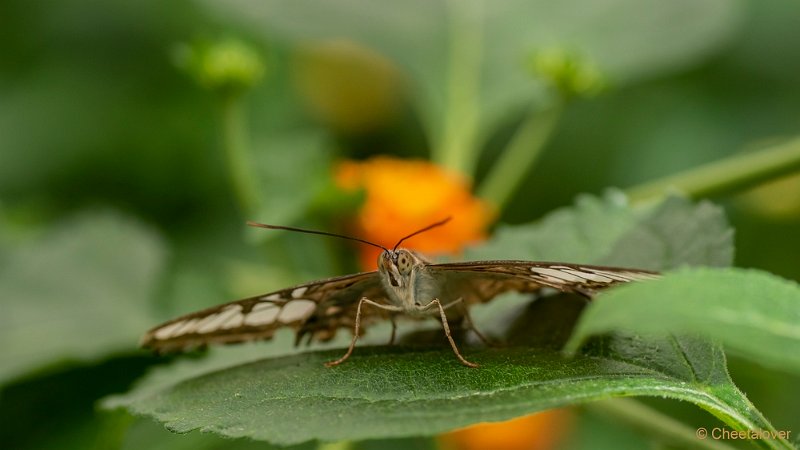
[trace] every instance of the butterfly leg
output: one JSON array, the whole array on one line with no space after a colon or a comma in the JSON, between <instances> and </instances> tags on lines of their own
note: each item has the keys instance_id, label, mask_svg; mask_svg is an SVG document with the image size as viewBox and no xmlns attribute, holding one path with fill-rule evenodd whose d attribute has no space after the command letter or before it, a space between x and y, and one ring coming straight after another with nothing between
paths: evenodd
<instances>
[{"instance_id":1,"label":"butterfly leg","mask_svg":"<svg viewBox=\"0 0 800 450\"><path fill-rule=\"evenodd\" d=\"M464 303L462 298L460 298L443 307L446 309L452 306L458 305L463 312L463 316L468 328L475 333L475 334L483 343L485 345L489 347L497 347L498 345L489 340L484 334L480 332L474 324L468 309Z\"/></svg>"},{"instance_id":2,"label":"butterfly leg","mask_svg":"<svg viewBox=\"0 0 800 450\"><path fill-rule=\"evenodd\" d=\"M469 367L476 368L480 366L467 360L461 355L452 337L447 319L444 308L439 300L440 299L434 299L429 303L421 308L425 311L434 305L438 307L441 317L441 322L447 338L455 354L461 363Z\"/></svg>"},{"instance_id":3,"label":"butterfly leg","mask_svg":"<svg viewBox=\"0 0 800 450\"><path fill-rule=\"evenodd\" d=\"M388 343L389 346L393 345L395 341L396 335L397 326L395 316L391 315L390 319L392 328L391 327L391 332L390 339Z\"/></svg>"},{"instance_id":4,"label":"butterfly leg","mask_svg":"<svg viewBox=\"0 0 800 450\"><path fill-rule=\"evenodd\" d=\"M364 303L389 311L401 311L401 308L393 306L380 304L370 300L366 297L362 297L359 302L357 308L353 336L348 349L342 357L334 361L329 361L324 364L328 367L337 366L349 358L353 351L359 336L361 315L361 308Z\"/></svg>"}]
</instances>

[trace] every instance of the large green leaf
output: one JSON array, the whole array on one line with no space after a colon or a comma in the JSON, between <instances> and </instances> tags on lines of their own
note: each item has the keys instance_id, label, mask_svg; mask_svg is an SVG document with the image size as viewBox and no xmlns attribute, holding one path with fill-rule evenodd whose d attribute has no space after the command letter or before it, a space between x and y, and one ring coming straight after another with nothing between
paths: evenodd
<instances>
[{"instance_id":1,"label":"large green leaf","mask_svg":"<svg viewBox=\"0 0 800 450\"><path fill-rule=\"evenodd\" d=\"M665 2L653 0L556 1L546 0L466 1L422 0L398 2L359 0L328 2L313 0L235 0L222 3L203 1L215 14L231 18L270 40L278 36L294 42L304 42L317 39L352 39L387 55L399 64L412 83L415 103L430 133L435 151L440 149L455 158L445 163L471 174L470 160L479 142L501 119L542 97L542 86L531 80L524 66L532 52L555 47L580 54L596 64L607 77L618 83L679 68L699 60L726 42L738 25L739 4L727 0L677 1ZM678 34L674 23L682 24Z\"/></svg>"},{"instance_id":2,"label":"large green leaf","mask_svg":"<svg viewBox=\"0 0 800 450\"><path fill-rule=\"evenodd\" d=\"M647 268L654 270L665 270L686 265L716 266L724 267L732 264L734 255L733 230L729 225L722 208L707 201L701 201L694 205L689 200L679 197L670 197L644 216L614 243L613 247L600 260L603 264L631 267Z\"/></svg>"},{"instance_id":3,"label":"large green leaf","mask_svg":"<svg viewBox=\"0 0 800 450\"><path fill-rule=\"evenodd\" d=\"M612 396L657 395L690 401L704 407L736 428L770 428L759 414L746 403L727 378L723 358L718 348L702 343L668 342L635 348L636 342L619 341L606 349L607 356L582 357L566 360L557 351L520 347L470 352L469 356L483 365L478 371L463 367L446 351L439 349L414 350L373 347L359 349L347 364L332 370L321 364L340 355L339 351L318 352L263 360L185 380L159 392L137 391L108 401L108 406L124 405L135 413L152 415L174 431L185 432L198 429L235 437L245 436L281 444L293 444L313 439L330 440L429 435L478 422L501 420L540 410ZM663 354L672 345L680 347L679 358ZM706 362L690 368L683 359Z\"/></svg>"},{"instance_id":4,"label":"large green leaf","mask_svg":"<svg viewBox=\"0 0 800 450\"><path fill-rule=\"evenodd\" d=\"M513 226L499 226L491 241L466 250L466 259L473 260L521 259L534 260L570 261L585 263L600 261L629 230L637 225L637 219L646 212L631 209L621 191L610 191L602 198L586 195L579 196L573 206L561 208L552 212L536 223Z\"/></svg>"},{"instance_id":5,"label":"large green leaf","mask_svg":"<svg viewBox=\"0 0 800 450\"><path fill-rule=\"evenodd\" d=\"M468 259L521 259L592 263L663 270L684 265L728 266L733 260L733 231L729 226L721 208L708 202L693 204L683 197L670 197L656 206L631 208L622 193L611 190L603 198L581 195L574 206L557 210L536 223L517 226L500 227L491 241L467 251Z\"/></svg>"},{"instance_id":6,"label":"large green leaf","mask_svg":"<svg viewBox=\"0 0 800 450\"><path fill-rule=\"evenodd\" d=\"M33 242L8 249L0 267L0 298L4 307L0 319L0 381L12 378L34 369L65 360L92 360L116 351L135 348L141 333L154 323L150 304L165 255L162 241L153 232L127 219L112 214L87 214L60 225Z\"/></svg>"},{"instance_id":7,"label":"large green leaf","mask_svg":"<svg viewBox=\"0 0 800 450\"><path fill-rule=\"evenodd\" d=\"M329 370L321 364L340 355L342 349L289 354L290 333L279 333L273 346L260 344L239 348L240 354L217 350L206 360L185 361L154 370L129 393L105 400L106 407L123 407L135 413L152 416L178 432L205 430L233 437L245 436L286 445L311 440L362 439L428 435L477 422L501 420L540 410L615 396L652 395L680 399L696 403L738 430L772 428L730 381L721 349L708 341L687 337L645 339L616 333L592 341L579 356L566 360L560 351L585 302L571 296L554 296L519 305L502 321L506 326L501 332L509 346L502 349L475 349L463 343L467 357L481 364L481 369L469 369L458 364L438 330L406 333L402 347L359 347L347 364ZM697 233L665 232L639 235L661 240L665 248L707 248L706 259L686 262L724 265L731 251L715 251L732 243L718 237L730 231L718 212L709 215L707 206L695 206L683 199L672 199L653 209L626 213L632 218L624 233L597 233L568 236L592 241L635 232L638 222L649 228L648 220L668 210L684 218L672 226L682 229L690 222ZM497 320L500 315L476 311L478 321ZM587 248L614 249L616 240L610 243L593 242ZM665 258L650 264L680 264L679 258ZM265 356L282 355L261 360L256 351L262 347ZM604 202L587 198L582 201L600 205ZM580 213L563 209L558 216ZM376 339L383 336L371 329L370 336Z\"/></svg>"},{"instance_id":8,"label":"large green leaf","mask_svg":"<svg viewBox=\"0 0 800 450\"><path fill-rule=\"evenodd\" d=\"M232 440L208 434L197 434L180 436L170 433L163 428L150 421L137 420L128 429L120 449L125 450L151 449L156 450L273 450L277 448L266 443L244 439ZM292 447L293 450L313 450L313 445Z\"/></svg>"},{"instance_id":9,"label":"large green leaf","mask_svg":"<svg viewBox=\"0 0 800 450\"><path fill-rule=\"evenodd\" d=\"M622 329L637 333L661 334L674 333L691 333L710 337L724 344L726 348L758 362L785 370L800 371L800 288L798 284L761 271L728 268L722 269L699 268L670 273L660 280L621 287L603 294L587 310L579 322L568 349L574 350L591 335Z\"/></svg>"}]
</instances>

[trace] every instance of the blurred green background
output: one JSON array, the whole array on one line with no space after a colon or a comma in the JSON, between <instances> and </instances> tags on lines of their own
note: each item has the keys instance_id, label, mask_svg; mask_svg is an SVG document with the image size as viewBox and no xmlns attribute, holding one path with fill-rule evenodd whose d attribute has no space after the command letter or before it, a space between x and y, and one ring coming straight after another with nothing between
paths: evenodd
<instances>
[{"instance_id":1,"label":"blurred green background","mask_svg":"<svg viewBox=\"0 0 800 450\"><path fill-rule=\"evenodd\" d=\"M790 0L711 1L674 3L605 1L468 3L462 10L448 2L369 3L365 2L195 1L4 1L0 5L0 341L5 355L0 358L0 441L16 448L164 448L261 446L196 436L187 442L149 423L124 417L94 412L94 402L106 394L123 391L157 359L135 350L138 333L168 316L309 279L357 269L346 244L286 235L260 237L243 230L244 219L336 229L358 201L335 193L329 172L333 161L381 154L429 158L471 174L479 186L520 125L555 102L563 102L560 118L538 161L501 211L499 223L530 222L582 192L600 193L609 186L626 188L798 135L800 124L800 4ZM752 190L715 199L726 206L737 233L737 266L762 268L791 279L800 280L800 176L790 176ZM526 67L526 61L539 50L557 49L584 55L609 82L603 94L558 100ZM782 400L799 397L798 380L733 360L733 378L779 429L792 429L799 411ZM250 203L242 197L229 151L237 146L248 149L262 199ZM244 72L220 75L203 65L220 45L261 61L263 70L221 58ZM581 433L630 433L605 429L590 418ZM482 98L450 103L471 86ZM470 31L481 17L488 18L478 35ZM686 407L697 422L710 419ZM462 122L446 123L463 112ZM482 115L471 123L472 108Z\"/></svg>"}]
</instances>

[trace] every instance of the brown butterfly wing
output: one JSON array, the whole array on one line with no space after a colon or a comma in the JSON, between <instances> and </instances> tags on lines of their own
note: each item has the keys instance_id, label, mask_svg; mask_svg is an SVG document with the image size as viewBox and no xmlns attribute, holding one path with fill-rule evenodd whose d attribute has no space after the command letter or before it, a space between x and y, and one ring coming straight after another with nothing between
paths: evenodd
<instances>
[{"instance_id":1,"label":"brown butterfly wing","mask_svg":"<svg viewBox=\"0 0 800 450\"><path fill-rule=\"evenodd\" d=\"M298 339L309 332L311 338L326 340L332 338L339 327L352 327L358 300L365 296L378 302L386 298L377 272L368 272L320 280L277 291L216 306L171 320L149 330L142 339L142 346L161 352L178 351L210 344L224 344L255 340L270 339L278 328L288 327L297 329ZM364 311L363 319L367 321L379 318L381 314Z\"/></svg>"},{"instance_id":2,"label":"brown butterfly wing","mask_svg":"<svg viewBox=\"0 0 800 450\"><path fill-rule=\"evenodd\" d=\"M460 298L467 304L480 303L488 301L500 294L511 291L530 293L546 288L593 297L597 291L620 283L657 278L658 273L637 269L558 263L502 260L500 261L489 261L436 264L428 266L428 272L439 285L441 296L449 300Z\"/></svg>"}]
</instances>

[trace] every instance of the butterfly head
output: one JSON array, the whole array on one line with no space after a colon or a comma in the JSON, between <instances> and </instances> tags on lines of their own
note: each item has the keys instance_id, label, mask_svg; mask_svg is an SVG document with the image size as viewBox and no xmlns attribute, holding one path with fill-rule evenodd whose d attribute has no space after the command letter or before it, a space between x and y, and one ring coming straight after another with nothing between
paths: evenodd
<instances>
[{"instance_id":1,"label":"butterfly head","mask_svg":"<svg viewBox=\"0 0 800 450\"><path fill-rule=\"evenodd\" d=\"M408 282L415 269L426 262L418 255L408 250L400 248L396 250L384 250L378 258L378 270L388 282L391 287L400 289L408 286Z\"/></svg>"},{"instance_id":2,"label":"butterfly head","mask_svg":"<svg viewBox=\"0 0 800 450\"><path fill-rule=\"evenodd\" d=\"M428 230L445 224L451 219L448 217L414 232L400 239L392 249L383 246L360 238L325 232L292 227L264 224L248 221L248 225L262 228L287 230L291 231L329 236L352 240L376 247L383 250L378 259L378 270L385 285L391 292L394 298L407 297L413 288L413 274L430 263L417 254L399 247L404 241Z\"/></svg>"}]
</instances>

